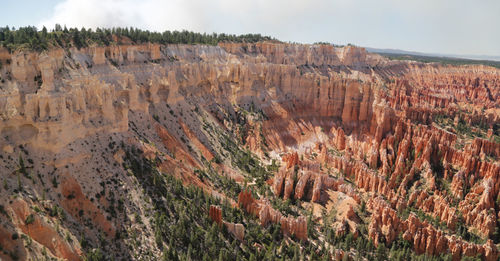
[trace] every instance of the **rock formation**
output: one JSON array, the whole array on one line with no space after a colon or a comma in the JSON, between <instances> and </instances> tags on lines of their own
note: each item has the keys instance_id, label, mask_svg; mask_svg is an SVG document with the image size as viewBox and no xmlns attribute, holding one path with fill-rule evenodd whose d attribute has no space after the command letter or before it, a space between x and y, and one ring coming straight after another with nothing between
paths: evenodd
<instances>
[{"instance_id":1,"label":"rock formation","mask_svg":"<svg viewBox=\"0 0 500 261\"><path fill-rule=\"evenodd\" d=\"M221 208L213 205L211 205L209 209L209 217L220 226L222 225L222 212Z\"/></svg>"},{"instance_id":2,"label":"rock formation","mask_svg":"<svg viewBox=\"0 0 500 261\"><path fill-rule=\"evenodd\" d=\"M283 234L308 241L306 218L287 216L271 206L266 196L298 201L297 208L308 207L314 209L315 220L322 221L321 211L342 206L346 217L335 224L337 234L357 233L351 223L362 222L357 213L363 212L368 222L368 236L377 244L394 242L400 236L411 242L417 254L452 254L454 259L481 254L485 260L497 260L500 252L493 241L500 214L498 196L500 192L500 108L500 70L482 65L451 66L438 64L390 60L354 46L306 45L273 42L243 43L224 42L217 46L187 45L130 44L49 50L41 53L0 49L0 170L5 181L4 189L0 190L0 205L10 208L4 227L0 227L0 244L9 251L17 248L22 257L30 257L29 251L17 242L5 238L21 231L48 249L52 257L76 259L83 253L77 243L62 242L47 218L34 216L34 224L24 224L26 216L34 213L23 202L36 202L36 198L47 198L52 205L59 205L67 219L60 224L74 238L83 233L95 244L103 238L111 239L133 230L142 235L153 234L153 228L149 222L140 227L129 222L131 213L142 215L151 209L150 190L143 187L132 173L155 167L163 175L172 175L186 184L198 186L211 195L236 205L236 193L227 187L243 187L245 182L260 192L257 200L246 190L238 194L238 204L245 212L253 214L265 228L268 223L279 224ZM210 206L208 216L243 242L245 225L224 221L219 207ZM485 240L486 244L475 244L457 236L459 225L468 232ZM106 249L120 255L126 244ZM132 161L135 154L143 155L148 162ZM137 236L144 246L152 245L145 236ZM336 251L335 257L352 256L350 252ZM152 246L155 256L161 251ZM131 254L117 258L130 259ZM159 182L154 175L152 183Z\"/></svg>"},{"instance_id":3,"label":"rock formation","mask_svg":"<svg viewBox=\"0 0 500 261\"><path fill-rule=\"evenodd\" d=\"M245 230L243 224L240 224L228 222L222 220L222 212L221 208L217 206L211 205L209 209L209 217L220 226L224 225L231 234L237 239L241 241L245 240L244 239Z\"/></svg>"},{"instance_id":4,"label":"rock formation","mask_svg":"<svg viewBox=\"0 0 500 261\"><path fill-rule=\"evenodd\" d=\"M301 216L297 218L281 216L283 215L280 212L274 209L266 202L262 202L253 198L250 191L244 191L239 194L238 199L238 205L243 208L247 212L253 214L258 217L262 226L266 226L270 221L270 223L279 224L284 235L288 235L289 236L293 235L297 238L301 240L307 240L307 222L305 217Z\"/></svg>"}]
</instances>

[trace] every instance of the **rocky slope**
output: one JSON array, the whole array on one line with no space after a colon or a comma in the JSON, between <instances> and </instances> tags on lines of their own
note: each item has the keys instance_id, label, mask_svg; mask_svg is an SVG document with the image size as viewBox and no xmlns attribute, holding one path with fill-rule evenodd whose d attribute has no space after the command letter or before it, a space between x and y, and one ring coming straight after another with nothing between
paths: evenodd
<instances>
[{"instance_id":1,"label":"rocky slope","mask_svg":"<svg viewBox=\"0 0 500 261\"><path fill-rule=\"evenodd\" d=\"M415 254L450 255L455 261L466 255L492 261L499 259L500 176L500 70L483 66L445 66L405 61L392 61L351 46L340 48L324 45L305 45L263 42L254 44L221 43L217 46L187 45L126 45L77 49L57 49L41 53L0 51L0 171L3 182L0 192L1 218L0 234L1 258L34 258L42 255L76 261L96 247L118 259L147 259L161 256L165 249L172 249L171 240L155 240L158 222L155 216L167 191L151 191L164 176L140 174L149 166L188 185L192 185L248 214L244 220L227 220L218 206L207 206L205 215L230 232L243 245L250 243L245 228L257 219L264 228L278 224L287 242L299 242L305 252L304 242L310 242L332 258L354 258L363 253L353 248L338 247L325 233L332 228L339 239L349 235L389 247L406 241ZM248 248L259 252L263 243L259 241Z\"/></svg>"}]
</instances>

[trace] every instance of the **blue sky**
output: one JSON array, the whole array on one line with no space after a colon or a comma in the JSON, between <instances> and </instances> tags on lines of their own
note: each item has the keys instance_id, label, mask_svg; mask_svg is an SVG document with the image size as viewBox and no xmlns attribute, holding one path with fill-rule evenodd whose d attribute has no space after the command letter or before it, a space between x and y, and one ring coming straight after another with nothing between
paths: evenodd
<instances>
[{"instance_id":1,"label":"blue sky","mask_svg":"<svg viewBox=\"0 0 500 261\"><path fill-rule=\"evenodd\" d=\"M33 25L40 27L45 24L49 29L56 23L73 27L96 27L131 26L158 31L187 29L201 32L250 33L260 33L273 36L281 40L308 43L323 41L341 44L352 43L358 45L379 48L391 48L432 53L500 56L500 0L46 0L42 1L30 0L2 0L2 14L0 18L0 25L20 26Z\"/></svg>"}]
</instances>

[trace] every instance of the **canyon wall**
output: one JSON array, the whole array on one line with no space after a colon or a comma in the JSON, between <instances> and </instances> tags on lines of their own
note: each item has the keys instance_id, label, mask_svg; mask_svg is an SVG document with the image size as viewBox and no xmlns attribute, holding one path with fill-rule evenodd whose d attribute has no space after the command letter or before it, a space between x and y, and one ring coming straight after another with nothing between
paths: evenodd
<instances>
[{"instance_id":1,"label":"canyon wall","mask_svg":"<svg viewBox=\"0 0 500 261\"><path fill-rule=\"evenodd\" d=\"M326 209L332 205L343 212L336 225L339 235L347 233L346 223L353 234L359 235L358 226L364 222L357 213L361 204L367 203L368 237L376 243L391 244L400 233L404 239L411 242L416 253L438 254L449 253L454 257L482 255L485 260L497 260L499 251L493 242L498 232L500 181L499 145L500 107L500 70L484 66L454 66L390 60L353 46L307 45L263 42L259 43L221 43L217 46L144 44L50 50L42 53L0 51L0 173L9 179L1 201L17 219L0 228L2 236L22 231L47 248L53 257L73 259L82 252L78 245L61 242L51 217L37 219L33 230L22 222L30 212L21 202L7 200L17 184L16 175L22 167L20 157L26 158L29 172L43 182L31 186L33 197L49 197L52 205L60 205L69 217L68 230L92 234L94 238L115 237L129 225L127 217L111 219L109 194L121 194L121 188L137 191L129 177L126 145L136 146L150 160L156 160L159 169L197 186L220 198L226 198L257 217L262 225L279 224L283 233L304 241L309 240L305 216L285 216L264 198L254 199L247 190L232 198L219 191L213 180L208 180L195 172L208 164L216 173L242 183L245 175L225 159L220 133L241 137L240 142L266 162L276 161L282 165L267 181L275 197L302 202ZM244 240L244 225L223 220L219 208L212 206L207 213L218 225L224 225L240 241ZM485 240L483 244L472 243L455 235L459 227ZM414 211L443 225L440 229L417 218ZM147 203L136 203L129 211L144 210ZM333 203L332 193L349 201ZM23 248L14 242L1 242L9 248ZM91 229L77 227L88 222L93 224ZM54 183L52 190L42 187L45 183ZM126 202L139 202L139 197L135 195ZM406 209L411 213L407 218L401 215Z\"/></svg>"}]
</instances>

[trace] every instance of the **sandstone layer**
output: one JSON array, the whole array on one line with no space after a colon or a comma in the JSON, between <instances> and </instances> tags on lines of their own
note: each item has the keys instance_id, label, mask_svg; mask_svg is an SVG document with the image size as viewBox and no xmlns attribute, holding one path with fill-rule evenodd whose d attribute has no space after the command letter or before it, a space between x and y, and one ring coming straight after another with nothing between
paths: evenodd
<instances>
[{"instance_id":1,"label":"sandstone layer","mask_svg":"<svg viewBox=\"0 0 500 261\"><path fill-rule=\"evenodd\" d=\"M222 43L217 46L144 44L50 50L42 53L0 51L0 173L5 181L0 192L0 204L8 210L1 218L0 243L9 252L24 257L36 256L45 248L48 256L73 260L80 259L84 250L78 239L83 235L94 245L132 231L141 231L135 239L157 257L162 254L147 234L154 234L154 226L148 221L141 225L130 222L137 217L147 220L145 215L152 207L145 189L131 174L130 154L140 153L161 171L177 178L254 215L265 228L271 223L279 225L284 235L301 241L316 240L309 237L307 217L287 215L271 206L275 200L292 201L299 207L311 209L313 222L330 223L340 237L351 233L388 246L400 238L411 243L415 253L432 255L449 254L456 260L463 256L480 256L485 260L498 260L498 220L500 216L500 70L484 66L454 66L390 60L353 46L341 47L260 42L256 43ZM232 144L246 149L267 165L276 167L264 182L251 175L250 163L240 164ZM213 206L207 209L209 217L242 242L246 240L244 224L223 219L220 208ZM131 238L103 246L118 259L131 259L134 254L128 251ZM220 179L232 180L241 188L251 186L258 197L243 189L237 196L223 190ZM37 246L30 249L11 237L16 233L28 234ZM331 254L339 258L356 254L336 249ZM337 214L330 220L323 220L322 210ZM367 235L359 234L362 223L368 227ZM115 210L115 202L120 202L120 213ZM484 243L470 242L476 237Z\"/></svg>"}]
</instances>

